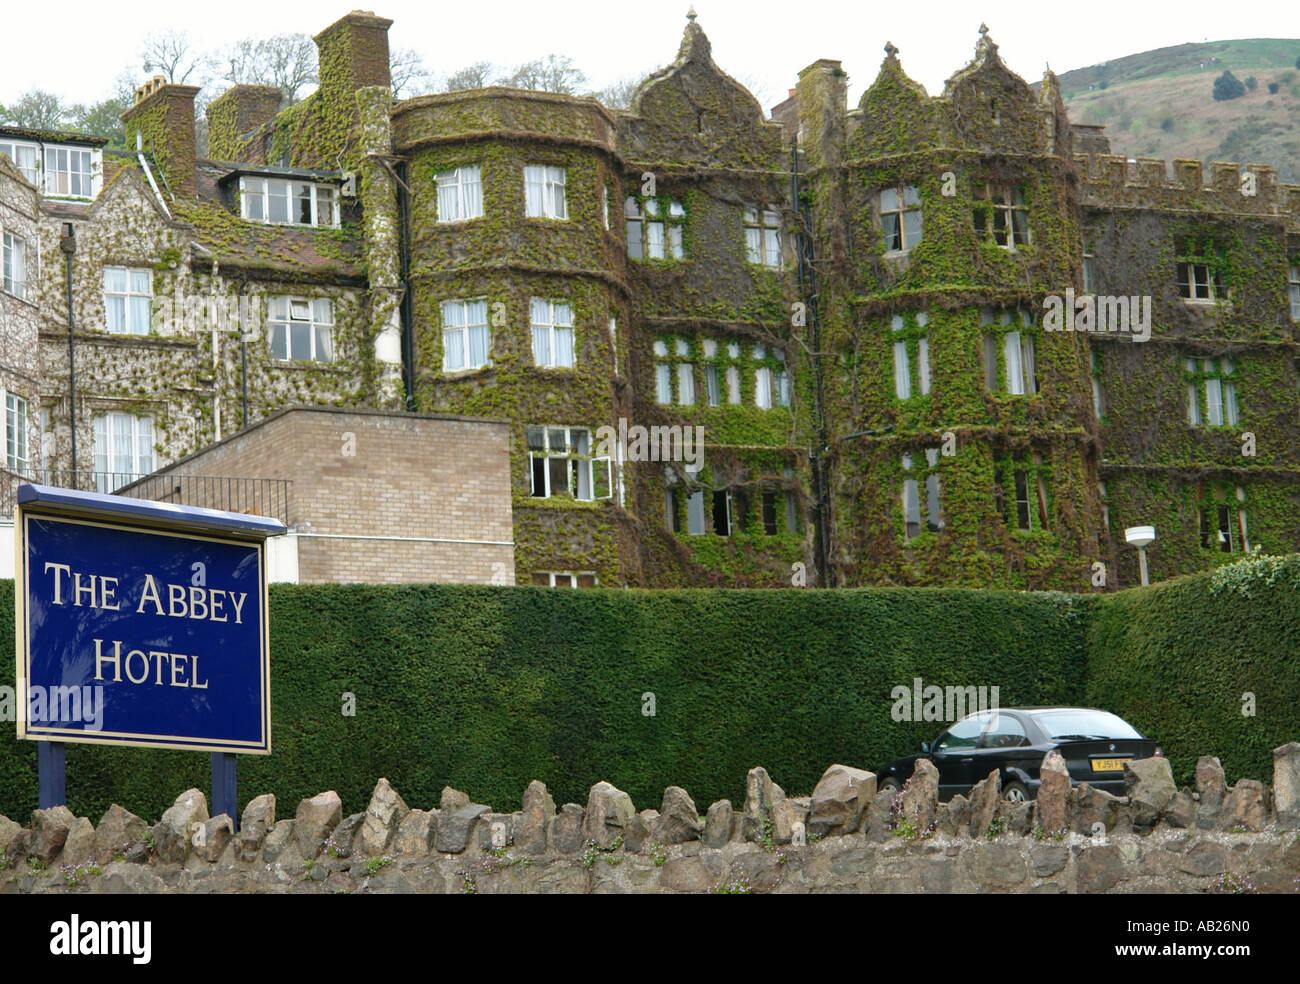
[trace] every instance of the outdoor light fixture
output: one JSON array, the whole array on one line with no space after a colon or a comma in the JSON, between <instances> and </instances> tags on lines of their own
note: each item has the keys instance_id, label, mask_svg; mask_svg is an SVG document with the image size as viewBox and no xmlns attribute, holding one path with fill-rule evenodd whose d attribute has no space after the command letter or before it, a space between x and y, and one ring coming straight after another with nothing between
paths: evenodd
<instances>
[{"instance_id":1,"label":"outdoor light fixture","mask_svg":"<svg viewBox=\"0 0 1300 984\"><path fill-rule=\"evenodd\" d=\"M1151 526L1126 527L1125 532L1126 542L1138 549L1139 558L1140 584L1149 585L1146 552L1146 548L1156 540L1155 528Z\"/></svg>"}]
</instances>

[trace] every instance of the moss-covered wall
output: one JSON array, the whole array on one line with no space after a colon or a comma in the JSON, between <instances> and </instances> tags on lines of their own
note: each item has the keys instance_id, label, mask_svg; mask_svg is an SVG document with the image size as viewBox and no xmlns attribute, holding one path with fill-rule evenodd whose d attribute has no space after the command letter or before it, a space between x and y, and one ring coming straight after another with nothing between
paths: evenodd
<instances>
[{"instance_id":1,"label":"moss-covered wall","mask_svg":"<svg viewBox=\"0 0 1300 984\"><path fill-rule=\"evenodd\" d=\"M1241 168L1075 155L1071 127L1050 71L1036 93L1004 65L985 31L971 60L933 97L907 76L891 44L876 79L850 111L842 63L821 59L799 74L796 157L755 99L716 65L704 31L690 18L675 60L640 83L629 111L613 114L590 98L493 88L391 102L385 19L354 11L318 35L322 83L311 97L268 120L270 94L232 89L209 113L216 156L356 172L358 198L345 200L340 230L245 223L217 165L199 163L195 195L178 194L163 216L135 168L124 168L84 220L93 260L79 257L76 283L91 401L155 407L160 461L199 447L236 422L241 377L237 334L212 334L212 324L160 322L151 338L105 338L96 305L103 262L152 266L157 297L251 297L250 420L288 402L407 407L402 353L409 329L411 408L512 419L512 476L518 581L538 571L596 571L600 585L946 584L1095 591L1130 584L1137 577L1123 527L1154 523L1153 577L1218 565L1228 555L1199 545L1201 504L1244 503L1249 543L1280 551L1300 547L1300 390L1285 271L1300 260L1300 191L1253 165L1250 195ZM705 450L698 473L678 462L628 461L609 500L531 496L528 425L626 426L702 428ZM1153 298L1152 339L1046 330L1043 300L1082 288L1085 253L1099 293ZM334 299L336 356L330 364L273 362L258 314L275 293ZM1241 420L1233 427L1190 427L1186 416L1187 358L1232 358ZM442 301L485 298L493 343L489 367L443 372ZM574 312L576 365L568 370L533 365L529 299L567 301ZM629 260L624 200L643 212L655 205L681 235L681 255ZM436 175L464 164L480 167L484 217L439 223ZM914 188L924 236L905 253L885 250L880 202L883 188ZM58 419L61 379L57 263L45 265L42 393ZM523 169L530 164L565 170L567 219L526 217ZM127 114L169 176L181 158L164 137L168 86ZM783 256L775 267L749 262L744 215L750 207L778 214ZM1177 294L1179 257L1213 266L1231 303L1187 305ZM1037 393L1010 394L1001 335L1013 326L1033 341ZM1008 188L1023 205L1029 237L1010 250L994 240L988 188ZM924 515L927 476L938 477L941 529L906 529L904 483L916 481ZM759 406L760 373L789 373L789 405ZM734 526L725 537L713 518L713 493L731 493ZM1019 472L1031 494L1032 529L1024 530L1014 501ZM704 534L688 532L687 497L705 493ZM912 395L895 394L895 343L905 349ZM695 401L684 406L678 372L694 366ZM997 344L993 387L985 383L985 335ZM671 370L670 399L660 403L656 373ZM705 378L715 368L722 397L711 407ZM44 252L56 255L57 227L50 222ZM824 538L832 570L816 571ZM734 403L725 377L738 372Z\"/></svg>"}]
</instances>

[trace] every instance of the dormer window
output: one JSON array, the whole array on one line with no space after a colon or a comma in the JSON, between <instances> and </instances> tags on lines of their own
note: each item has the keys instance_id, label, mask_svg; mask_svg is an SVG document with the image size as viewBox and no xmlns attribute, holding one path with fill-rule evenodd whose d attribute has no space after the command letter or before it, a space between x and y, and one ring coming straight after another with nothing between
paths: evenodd
<instances>
[{"instance_id":1,"label":"dormer window","mask_svg":"<svg viewBox=\"0 0 1300 984\"><path fill-rule=\"evenodd\" d=\"M0 153L7 155L18 170L31 184L39 186L38 150L36 146L8 141L0 139Z\"/></svg>"},{"instance_id":2,"label":"dormer window","mask_svg":"<svg viewBox=\"0 0 1300 984\"><path fill-rule=\"evenodd\" d=\"M285 224L337 228L339 224L336 190L334 185L248 175L240 177L241 216L247 220L269 224Z\"/></svg>"},{"instance_id":3,"label":"dormer window","mask_svg":"<svg viewBox=\"0 0 1300 984\"><path fill-rule=\"evenodd\" d=\"M90 150L47 147L45 151L45 195L57 197L92 198L92 154Z\"/></svg>"},{"instance_id":4,"label":"dormer window","mask_svg":"<svg viewBox=\"0 0 1300 984\"><path fill-rule=\"evenodd\" d=\"M0 153L6 154L26 180L39 188L46 197L92 199L98 191L102 155L98 148L60 145L50 141L39 143L33 140L24 140L0 134Z\"/></svg>"}]
</instances>

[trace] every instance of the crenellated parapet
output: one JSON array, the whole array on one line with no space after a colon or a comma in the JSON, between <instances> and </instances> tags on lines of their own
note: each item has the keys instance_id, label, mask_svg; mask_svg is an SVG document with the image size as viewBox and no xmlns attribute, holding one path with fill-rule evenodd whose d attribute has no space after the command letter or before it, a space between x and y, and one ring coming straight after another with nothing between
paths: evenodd
<instances>
[{"instance_id":1,"label":"crenellated parapet","mask_svg":"<svg viewBox=\"0 0 1300 984\"><path fill-rule=\"evenodd\" d=\"M1132 158L1110 154L1074 154L1074 160L1079 173L1081 202L1085 207L1173 209L1222 214L1226 213L1284 217L1289 232L1300 233L1300 186L1278 182L1276 168L1266 164L1211 161L1205 166L1200 161L1184 159Z\"/></svg>"}]
</instances>

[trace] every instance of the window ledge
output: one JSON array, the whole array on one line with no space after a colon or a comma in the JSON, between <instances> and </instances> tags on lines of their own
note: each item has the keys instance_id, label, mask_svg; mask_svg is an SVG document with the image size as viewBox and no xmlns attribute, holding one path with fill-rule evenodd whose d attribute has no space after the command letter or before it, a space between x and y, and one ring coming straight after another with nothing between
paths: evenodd
<instances>
[{"instance_id":1,"label":"window ledge","mask_svg":"<svg viewBox=\"0 0 1300 984\"><path fill-rule=\"evenodd\" d=\"M330 361L299 359L274 359L270 360L273 367L281 369L328 370L339 372L345 371L334 361Z\"/></svg>"},{"instance_id":2,"label":"window ledge","mask_svg":"<svg viewBox=\"0 0 1300 984\"><path fill-rule=\"evenodd\" d=\"M0 293L10 298L19 303L26 305L35 309L39 308L37 301L30 299L24 296L20 296L7 290L0 289Z\"/></svg>"},{"instance_id":3,"label":"window ledge","mask_svg":"<svg viewBox=\"0 0 1300 984\"><path fill-rule=\"evenodd\" d=\"M455 380L472 376L494 368L493 363L489 363L476 367L453 369L443 369L440 374L442 378Z\"/></svg>"}]
</instances>

